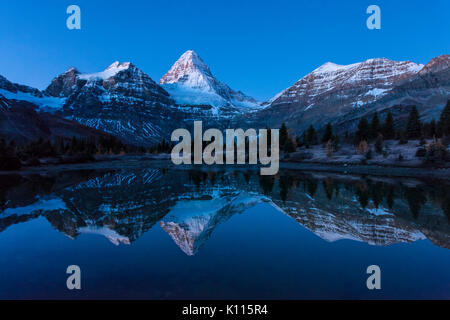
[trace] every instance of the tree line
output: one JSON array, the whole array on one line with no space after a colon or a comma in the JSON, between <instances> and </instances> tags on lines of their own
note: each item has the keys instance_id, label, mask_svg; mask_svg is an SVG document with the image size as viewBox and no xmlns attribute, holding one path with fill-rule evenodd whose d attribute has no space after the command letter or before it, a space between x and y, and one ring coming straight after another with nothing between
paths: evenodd
<instances>
[{"instance_id":1,"label":"tree line","mask_svg":"<svg viewBox=\"0 0 450 320\"><path fill-rule=\"evenodd\" d=\"M362 117L359 121L356 130L352 135L347 132L343 135L344 140L357 146L362 142L368 143L374 141L377 152L381 153L382 145L382 140L398 140L402 144L410 140L438 139L444 137L450 137L450 99L441 113L438 121L434 120L427 122L422 122L417 107L413 106L410 111L404 128L397 128L394 126L395 120L390 110L383 121L381 121L377 112L374 113L370 121L366 117ZM309 148L320 143L325 144L328 150L335 151L339 148L340 140L339 136L335 134L331 123L328 123L322 131L321 137L318 132L312 124L299 136L292 135L292 130L287 128L285 122L281 125L279 138L280 146L280 150L286 153L290 153L295 151L297 147L304 147Z\"/></svg>"},{"instance_id":2,"label":"tree line","mask_svg":"<svg viewBox=\"0 0 450 320\"><path fill-rule=\"evenodd\" d=\"M370 123L365 117L361 118L358 124L358 128L355 134L355 142L359 142L363 140L368 141L375 140L380 134L386 140L390 140L394 139L401 140L411 140L427 138L440 138L450 135L450 99L441 113L437 123L434 119L429 122L422 122L420 119L420 115L416 106L413 106L410 111L406 124L403 130L395 130L393 117L390 111L389 111L383 124L381 124L377 113L374 114Z\"/></svg>"},{"instance_id":3,"label":"tree line","mask_svg":"<svg viewBox=\"0 0 450 320\"><path fill-rule=\"evenodd\" d=\"M413 106L411 109L404 129L395 129L394 122L394 118L390 110L382 123L377 112L375 112L370 121L366 117L362 117L359 121L356 132L353 135L354 144L364 141L374 141L381 135L384 140L397 140L429 138L441 138L445 136L450 136L450 99L441 113L438 121L432 120L429 122L422 122L417 107ZM328 123L324 128L321 138L312 124L298 137L294 138L287 128L284 122L280 130L280 144L282 151L289 152L295 151L293 146L305 146L307 147L321 143L335 142L338 145L339 139L338 135L334 134L332 124ZM345 139L351 139L352 137L348 132L344 134Z\"/></svg>"},{"instance_id":4,"label":"tree line","mask_svg":"<svg viewBox=\"0 0 450 320\"><path fill-rule=\"evenodd\" d=\"M93 160L94 155L99 154L115 154L133 152L139 151L137 147L126 145L116 138L111 136L97 138L93 137L83 138L74 137L70 139L59 137L54 138L53 140L41 138L22 145L17 145L14 140L8 141L4 138L0 138L0 170L16 170L20 168L22 164L33 165L39 164L39 158L53 158L64 157L71 161L83 162Z\"/></svg>"}]
</instances>

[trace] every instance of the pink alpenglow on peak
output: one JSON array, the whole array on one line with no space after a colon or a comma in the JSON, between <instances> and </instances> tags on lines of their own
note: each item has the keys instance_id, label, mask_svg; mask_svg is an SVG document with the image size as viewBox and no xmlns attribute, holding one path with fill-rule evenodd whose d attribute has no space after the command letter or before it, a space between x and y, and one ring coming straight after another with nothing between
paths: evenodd
<instances>
[{"instance_id":1,"label":"pink alpenglow on peak","mask_svg":"<svg viewBox=\"0 0 450 320\"><path fill-rule=\"evenodd\" d=\"M260 106L257 101L239 91L234 90L224 83L216 79L209 68L196 52L192 50L188 50L177 60L166 74L161 78L159 82L171 95L180 105L210 105L216 108L214 110L218 115L223 111L223 107L228 106L242 111L247 110L257 110Z\"/></svg>"}]
</instances>

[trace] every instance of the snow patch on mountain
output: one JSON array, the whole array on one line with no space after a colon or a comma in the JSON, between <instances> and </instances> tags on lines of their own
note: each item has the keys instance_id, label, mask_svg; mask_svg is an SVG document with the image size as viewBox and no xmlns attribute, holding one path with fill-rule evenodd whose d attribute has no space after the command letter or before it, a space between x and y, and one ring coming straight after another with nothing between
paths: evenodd
<instances>
[{"instance_id":1,"label":"snow patch on mountain","mask_svg":"<svg viewBox=\"0 0 450 320\"><path fill-rule=\"evenodd\" d=\"M81 74L80 73L79 78L83 80L106 80L114 76L118 73L129 68L130 66L130 62L119 63L118 61L117 61L112 64L105 70L101 72L94 73L88 74Z\"/></svg>"},{"instance_id":2,"label":"snow patch on mountain","mask_svg":"<svg viewBox=\"0 0 450 320\"><path fill-rule=\"evenodd\" d=\"M41 97L33 95L34 94L19 91L15 93L0 88L0 94L4 96L6 99L11 100L26 101L34 104L38 106L40 111L51 111L61 109L67 99L63 98L58 98L45 95Z\"/></svg>"},{"instance_id":3,"label":"snow patch on mountain","mask_svg":"<svg viewBox=\"0 0 450 320\"><path fill-rule=\"evenodd\" d=\"M9 100L21 101L25 101L33 104L37 106L40 111L50 111L60 109L65 104L65 99L51 96L35 88L24 85L13 83L4 77L0 75L0 95Z\"/></svg>"},{"instance_id":4,"label":"snow patch on mountain","mask_svg":"<svg viewBox=\"0 0 450 320\"><path fill-rule=\"evenodd\" d=\"M0 217L5 218L3 217L11 216L16 215L14 216L28 215L34 212L39 211L44 211L63 210L67 209L65 202L60 198L39 199L37 201L27 206L12 208L8 208L1 212L0 213Z\"/></svg>"},{"instance_id":5,"label":"snow patch on mountain","mask_svg":"<svg viewBox=\"0 0 450 320\"><path fill-rule=\"evenodd\" d=\"M331 62L327 62L318 68L313 71L314 73L323 74L329 74L337 72L342 71L348 70L355 67L359 65L359 63L352 64L348 65L339 65Z\"/></svg>"},{"instance_id":6,"label":"snow patch on mountain","mask_svg":"<svg viewBox=\"0 0 450 320\"><path fill-rule=\"evenodd\" d=\"M387 209L383 208L379 208L373 207L375 208L367 208L366 211L374 215L380 216L383 215L388 215L393 216L393 213L389 212Z\"/></svg>"},{"instance_id":7,"label":"snow patch on mountain","mask_svg":"<svg viewBox=\"0 0 450 320\"><path fill-rule=\"evenodd\" d=\"M226 106L229 102L219 95L213 91L209 90L201 90L182 85L172 84L163 85L164 88L178 104L183 105L200 105L205 104L220 107Z\"/></svg>"},{"instance_id":8,"label":"snow patch on mountain","mask_svg":"<svg viewBox=\"0 0 450 320\"><path fill-rule=\"evenodd\" d=\"M78 231L82 234L90 234L101 235L105 237L111 242L117 246L121 243L129 245L131 243L129 238L124 236L122 236L116 232L116 231L104 226L91 225L87 225L89 226L79 228Z\"/></svg>"},{"instance_id":9,"label":"snow patch on mountain","mask_svg":"<svg viewBox=\"0 0 450 320\"><path fill-rule=\"evenodd\" d=\"M376 98L378 98L384 96L389 90L390 89L385 89L375 88L370 90L364 95L368 96L372 96Z\"/></svg>"}]
</instances>

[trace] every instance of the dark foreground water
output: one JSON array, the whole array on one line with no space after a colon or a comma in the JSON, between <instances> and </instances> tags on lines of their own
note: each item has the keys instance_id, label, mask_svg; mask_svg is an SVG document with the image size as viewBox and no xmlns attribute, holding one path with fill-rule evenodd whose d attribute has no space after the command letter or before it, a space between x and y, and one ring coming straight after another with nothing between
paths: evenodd
<instances>
[{"instance_id":1,"label":"dark foreground water","mask_svg":"<svg viewBox=\"0 0 450 320\"><path fill-rule=\"evenodd\" d=\"M275 177L260 177L258 171L242 170L220 171L172 170L155 168L141 169L65 171L60 173L0 176L0 299L40 298L149 298L153 299L208 298L298 299L311 298L421 298L450 298L450 186L441 181L360 177L322 173L318 174L284 171ZM82 291L67 290L67 265L80 265L82 276ZM381 290L368 290L366 286L366 267L374 264L381 267Z\"/></svg>"}]
</instances>

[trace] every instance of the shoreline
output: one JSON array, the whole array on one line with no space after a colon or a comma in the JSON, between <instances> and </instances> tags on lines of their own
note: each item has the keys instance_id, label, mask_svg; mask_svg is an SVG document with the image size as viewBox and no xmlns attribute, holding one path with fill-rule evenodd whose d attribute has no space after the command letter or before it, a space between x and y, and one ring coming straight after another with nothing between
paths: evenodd
<instances>
[{"instance_id":1,"label":"shoreline","mask_svg":"<svg viewBox=\"0 0 450 320\"><path fill-rule=\"evenodd\" d=\"M368 175L398 177L406 177L442 179L450 180L450 167L401 166L396 166L375 164L351 164L314 162L308 162L290 161L282 160L280 163L280 169L304 171L329 172L354 175ZM161 155L157 156L141 155L103 157L92 162L63 164L52 164L37 166L24 167L20 170L8 171L0 171L0 175L10 175L17 174L21 175L34 174L48 174L53 172L86 170L113 170L131 168L147 168L149 163L165 168L173 167L174 169L187 168L188 165L177 166L171 163L169 156ZM250 165L230 165L225 167L231 168L248 169L259 167L259 165ZM202 169L208 168L215 169L223 167L215 165L209 166L203 165ZM192 168L198 168L198 165L192 165Z\"/></svg>"},{"instance_id":2,"label":"shoreline","mask_svg":"<svg viewBox=\"0 0 450 320\"><path fill-rule=\"evenodd\" d=\"M378 176L401 177L427 178L442 179L450 180L450 167L438 168L440 167L408 167L390 166L375 164L364 165L358 164L339 164L321 163L299 162L280 162L280 169L284 169L306 171L331 172L337 173L361 175L374 175Z\"/></svg>"}]
</instances>

